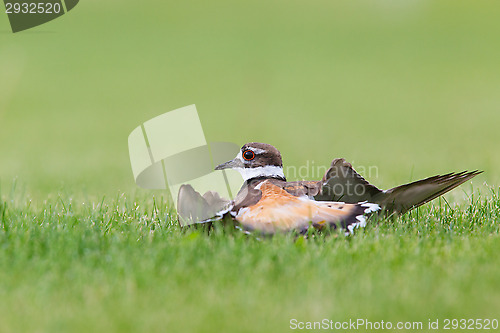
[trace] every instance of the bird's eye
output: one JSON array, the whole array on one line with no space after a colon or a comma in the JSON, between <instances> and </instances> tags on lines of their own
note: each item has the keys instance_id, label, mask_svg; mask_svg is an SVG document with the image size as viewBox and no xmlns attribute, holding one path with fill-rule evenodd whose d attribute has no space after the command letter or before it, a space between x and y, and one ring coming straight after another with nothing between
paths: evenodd
<instances>
[{"instance_id":1,"label":"bird's eye","mask_svg":"<svg viewBox=\"0 0 500 333\"><path fill-rule=\"evenodd\" d=\"M255 154L254 152L250 150L247 150L243 152L243 158L248 161L253 160L255 158Z\"/></svg>"}]
</instances>

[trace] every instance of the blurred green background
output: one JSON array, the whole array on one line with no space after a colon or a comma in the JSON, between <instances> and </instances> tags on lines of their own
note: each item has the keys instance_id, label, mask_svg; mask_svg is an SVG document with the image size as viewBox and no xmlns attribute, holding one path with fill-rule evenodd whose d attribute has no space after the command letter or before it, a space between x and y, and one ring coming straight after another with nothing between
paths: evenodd
<instances>
[{"instance_id":1,"label":"blurred green background","mask_svg":"<svg viewBox=\"0 0 500 333\"><path fill-rule=\"evenodd\" d=\"M62 191L95 195L136 190L128 157L127 136L136 126L157 115L190 104L196 103L208 141L229 141L241 144L251 141L271 142L281 150L286 164L300 166L311 160L317 165L328 165L333 157L344 157L358 165L379 167L379 177L368 179L384 188L433 174L475 168L486 170L474 183L498 184L500 123L500 2L496 1L280 1L254 1L245 3L232 1L99 1L85 0L67 15L39 27L16 34L11 33L6 14L0 15L0 177L2 187L8 187L14 178L34 197L44 197Z\"/></svg>"}]
</instances>

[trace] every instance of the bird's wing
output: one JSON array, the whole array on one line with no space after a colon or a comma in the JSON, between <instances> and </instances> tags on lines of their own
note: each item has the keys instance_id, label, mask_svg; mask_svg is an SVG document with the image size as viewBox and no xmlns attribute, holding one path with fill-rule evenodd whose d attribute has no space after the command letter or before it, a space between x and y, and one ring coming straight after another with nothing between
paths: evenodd
<instances>
[{"instance_id":1,"label":"bird's wing","mask_svg":"<svg viewBox=\"0 0 500 333\"><path fill-rule=\"evenodd\" d=\"M223 212L227 212L227 207L231 204L229 200L220 197L218 193L211 191L206 192L202 197L190 184L183 184L179 190L177 204L177 209L179 217L179 222L181 226L184 226L196 223L201 223L210 218L217 216L221 217Z\"/></svg>"},{"instance_id":2,"label":"bird's wing","mask_svg":"<svg viewBox=\"0 0 500 333\"><path fill-rule=\"evenodd\" d=\"M322 181L294 181L292 182L287 182L283 188L287 192L295 196L305 196L312 197L316 195L320 192L322 185Z\"/></svg>"},{"instance_id":3,"label":"bird's wing","mask_svg":"<svg viewBox=\"0 0 500 333\"><path fill-rule=\"evenodd\" d=\"M271 234L277 231L286 231L295 230L302 232L308 229L310 225L320 228L326 226L335 227L339 226L351 231L356 227L366 225L365 215L370 213L379 209L378 205L366 203L350 204L331 202L319 202L311 200L306 197L297 197L290 194L286 191L268 181L264 181L259 188L262 193L262 197L255 205L239 209L234 218L245 228Z\"/></svg>"},{"instance_id":4,"label":"bird's wing","mask_svg":"<svg viewBox=\"0 0 500 333\"><path fill-rule=\"evenodd\" d=\"M415 208L432 200L440 196L469 180L482 172L478 171L469 172L465 171L458 173L451 173L444 175L440 175L431 177L408 184L402 185L383 192L373 197L373 200L382 206L388 211L393 211L399 213L404 213L409 210Z\"/></svg>"},{"instance_id":5,"label":"bird's wing","mask_svg":"<svg viewBox=\"0 0 500 333\"><path fill-rule=\"evenodd\" d=\"M323 184L320 193L314 197L317 201L343 201L349 203L354 203L362 201L372 202L378 204L389 213L395 212L401 214L426 203L438 197L460 185L481 173L480 171L453 173L431 177L408 184L402 185L386 191L382 191L367 181L352 168L352 165L343 159L335 159L323 178Z\"/></svg>"},{"instance_id":6,"label":"bird's wing","mask_svg":"<svg viewBox=\"0 0 500 333\"><path fill-rule=\"evenodd\" d=\"M342 158L332 160L331 166L327 171L323 177L321 191L314 198L319 201L341 201L349 203L355 203L365 201L371 201L372 197L382 192L382 191L367 181L353 169L352 165Z\"/></svg>"}]
</instances>

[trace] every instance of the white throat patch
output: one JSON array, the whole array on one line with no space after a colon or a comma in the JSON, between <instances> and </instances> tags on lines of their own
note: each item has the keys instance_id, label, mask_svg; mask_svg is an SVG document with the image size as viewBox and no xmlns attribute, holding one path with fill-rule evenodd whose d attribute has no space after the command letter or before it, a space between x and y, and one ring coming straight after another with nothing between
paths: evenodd
<instances>
[{"instance_id":1,"label":"white throat patch","mask_svg":"<svg viewBox=\"0 0 500 333\"><path fill-rule=\"evenodd\" d=\"M278 166L272 166L268 165L268 166L252 168L233 168L241 174L245 181L253 178L262 177L274 177L274 178L278 177L285 178L282 167ZM236 157L238 159L244 164L244 161L241 150ZM248 148L256 153L264 152L260 148Z\"/></svg>"},{"instance_id":2,"label":"white throat patch","mask_svg":"<svg viewBox=\"0 0 500 333\"><path fill-rule=\"evenodd\" d=\"M273 178L279 177L284 178L283 168L278 166L263 166L265 167L247 168L235 168L242 176L244 179L246 181L253 178L262 177L275 177Z\"/></svg>"}]
</instances>

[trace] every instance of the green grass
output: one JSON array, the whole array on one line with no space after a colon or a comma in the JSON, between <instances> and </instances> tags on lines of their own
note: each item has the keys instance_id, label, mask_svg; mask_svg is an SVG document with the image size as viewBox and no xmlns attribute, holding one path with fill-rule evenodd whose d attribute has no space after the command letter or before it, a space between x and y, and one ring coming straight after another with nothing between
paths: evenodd
<instances>
[{"instance_id":1,"label":"green grass","mask_svg":"<svg viewBox=\"0 0 500 333\"><path fill-rule=\"evenodd\" d=\"M0 332L87 332L288 331L290 318L302 320L365 318L372 320L421 321L437 318L500 318L499 207L500 78L499 1L480 0L472 2L442 1L253 1L248 3L231 1L108 1L86 0L60 19L18 34L10 33L6 15L0 12ZM282 150L285 166L327 166L333 158L343 157L366 170L376 166L376 174L365 174L370 182L384 189L432 175L477 168L486 172L446 196L446 200L436 201L395 221L382 221L347 239L343 236L301 240L282 235L261 241L236 233L205 234L179 231L166 193L137 189L131 171L127 146L128 133L143 122L165 112L196 103L207 141L268 142Z\"/></svg>"},{"instance_id":2,"label":"green grass","mask_svg":"<svg viewBox=\"0 0 500 333\"><path fill-rule=\"evenodd\" d=\"M338 321L361 318L373 321L423 321L450 318L499 318L500 240L499 234L500 208L499 191L491 196L480 196L461 206L435 205L422 208L396 220L377 220L350 238L339 234L308 239L285 235L260 240L240 232L217 229L210 235L197 230L180 231L173 212L167 209L162 198L128 198L124 195L98 202L77 202L65 196L36 205L22 198L12 201L4 198L0 206L0 241L2 254L0 258L0 332L87 332L91 331L132 332L144 331L153 332L288 331L292 317L300 321L318 321L326 318Z\"/></svg>"}]
</instances>

